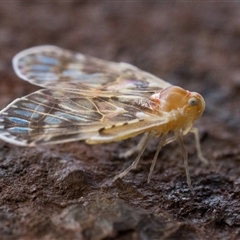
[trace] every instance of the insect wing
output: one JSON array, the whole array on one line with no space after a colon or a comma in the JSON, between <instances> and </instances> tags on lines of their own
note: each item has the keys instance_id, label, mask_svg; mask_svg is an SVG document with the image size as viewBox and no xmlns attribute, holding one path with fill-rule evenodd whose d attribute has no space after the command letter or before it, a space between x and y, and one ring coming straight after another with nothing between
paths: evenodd
<instances>
[{"instance_id":1,"label":"insect wing","mask_svg":"<svg viewBox=\"0 0 240 240\"><path fill-rule=\"evenodd\" d=\"M154 113L151 108L147 106L149 100L142 97L130 96L123 95L116 97L98 97L92 96L86 97L83 95L65 91L50 89L43 89L22 98L16 100L0 112L0 138L6 141L17 145L32 146L39 144L50 144L81 140L87 140L88 143L98 143L116 141L130 137L146 131L152 127L157 126L166 121L166 115L159 116ZM141 104L145 101L145 105Z\"/></svg>"},{"instance_id":2,"label":"insect wing","mask_svg":"<svg viewBox=\"0 0 240 240\"><path fill-rule=\"evenodd\" d=\"M126 93L141 93L158 91L171 85L164 81L127 63L118 63L106 61L66 50L53 46L41 46L28 49L21 52L16 55L13 60L13 66L15 71L19 77L36 85L46 88L63 88L66 90L75 92L79 91L83 92L86 90L86 95L91 91L95 90L106 91L112 91Z\"/></svg>"}]
</instances>

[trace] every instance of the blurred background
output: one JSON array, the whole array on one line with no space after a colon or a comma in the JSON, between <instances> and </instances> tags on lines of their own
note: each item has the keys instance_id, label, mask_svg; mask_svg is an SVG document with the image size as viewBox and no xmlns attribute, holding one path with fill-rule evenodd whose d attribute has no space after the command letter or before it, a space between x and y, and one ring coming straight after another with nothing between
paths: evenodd
<instances>
[{"instance_id":1,"label":"blurred background","mask_svg":"<svg viewBox=\"0 0 240 240\"><path fill-rule=\"evenodd\" d=\"M176 144L166 147L161 154L151 184L146 184L147 174L157 143L152 143L141 166L123 179L111 185L110 180L119 172L131 164L132 159L122 160L117 157L119 153L136 144L138 140L129 140L124 143L117 143L101 146L89 146L83 143L71 143L46 149L27 149L14 146L0 141L0 153L0 231L1 239L210 239L239 239L240 209L239 189L240 175L240 49L240 5L236 2L222 2L112 1L11 1L0 1L0 105L1 109L15 99L39 89L19 79L13 71L11 61L14 55L27 48L40 45L50 44L107 60L130 63L171 83L202 94L206 102L206 110L203 116L196 124L200 131L203 152L210 162L208 166L201 164L195 155L195 144L191 135L185 139L190 156L190 171L196 195L192 196L186 184L182 159Z\"/></svg>"}]
</instances>

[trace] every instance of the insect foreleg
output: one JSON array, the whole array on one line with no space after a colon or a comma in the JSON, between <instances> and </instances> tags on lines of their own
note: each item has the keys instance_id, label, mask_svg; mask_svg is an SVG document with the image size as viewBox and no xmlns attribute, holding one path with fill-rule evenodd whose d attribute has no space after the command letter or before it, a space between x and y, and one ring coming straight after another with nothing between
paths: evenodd
<instances>
[{"instance_id":1,"label":"insect foreleg","mask_svg":"<svg viewBox=\"0 0 240 240\"><path fill-rule=\"evenodd\" d=\"M114 177L113 181L117 180L116 179L124 177L129 171L136 168L143 153L146 148L148 143L150 140L154 135L154 131L150 131L152 132L147 133L146 138L145 137L144 141L142 145L142 148L139 153L138 155L132 164L125 170L119 174Z\"/></svg>"},{"instance_id":2,"label":"insect foreleg","mask_svg":"<svg viewBox=\"0 0 240 240\"><path fill-rule=\"evenodd\" d=\"M191 181L189 170L188 161L188 156L186 150L184 146L181 132L177 131L174 131L175 136L177 141L179 145L183 156L185 169L187 181L187 183L192 193L194 194L194 191L192 186Z\"/></svg>"},{"instance_id":3,"label":"insect foreleg","mask_svg":"<svg viewBox=\"0 0 240 240\"><path fill-rule=\"evenodd\" d=\"M197 128L193 127L194 128L191 128L190 132L192 132L194 134L196 146L197 154L198 158L204 163L207 164L209 163L207 159L203 156L200 143L199 133Z\"/></svg>"},{"instance_id":4,"label":"insect foreleg","mask_svg":"<svg viewBox=\"0 0 240 240\"><path fill-rule=\"evenodd\" d=\"M151 177L151 176L153 172L156 162L158 156L161 149L166 143L166 134L164 134L159 138L161 138L156 152L154 156L154 158L151 165L150 170L148 177L147 183L148 182L149 184Z\"/></svg>"}]
</instances>

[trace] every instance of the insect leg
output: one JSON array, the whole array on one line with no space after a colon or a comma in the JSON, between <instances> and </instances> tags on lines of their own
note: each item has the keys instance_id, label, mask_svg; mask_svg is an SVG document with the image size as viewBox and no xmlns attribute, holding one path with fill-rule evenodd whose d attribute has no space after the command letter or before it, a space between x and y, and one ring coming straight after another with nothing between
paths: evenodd
<instances>
[{"instance_id":1,"label":"insect leg","mask_svg":"<svg viewBox=\"0 0 240 240\"><path fill-rule=\"evenodd\" d=\"M118 180L116 179L121 178L125 176L130 170L135 169L138 164L141 157L144 151L145 150L150 139L153 137L154 133L152 130L151 132L149 132L145 140L143 146L142 144L142 148L138 155L132 164L125 170L119 174L114 177L113 181Z\"/></svg>"},{"instance_id":2,"label":"insect leg","mask_svg":"<svg viewBox=\"0 0 240 240\"><path fill-rule=\"evenodd\" d=\"M179 145L183 156L185 169L187 181L187 183L192 193L194 194L194 191L192 186L191 181L189 170L188 161L188 156L184 146L181 132L177 131L174 131L175 136L177 141Z\"/></svg>"},{"instance_id":3,"label":"insect leg","mask_svg":"<svg viewBox=\"0 0 240 240\"><path fill-rule=\"evenodd\" d=\"M198 158L204 163L207 164L209 163L207 159L203 156L200 143L199 134L198 129L194 127L192 128L191 128L190 132L192 132L194 134L196 146L197 154Z\"/></svg>"},{"instance_id":4,"label":"insect leg","mask_svg":"<svg viewBox=\"0 0 240 240\"><path fill-rule=\"evenodd\" d=\"M137 145L138 146L136 146L121 154L120 155L121 158L126 158L130 156L136 152L138 152L142 149L149 134L150 133L144 133L141 140L140 141Z\"/></svg>"},{"instance_id":5,"label":"insect leg","mask_svg":"<svg viewBox=\"0 0 240 240\"><path fill-rule=\"evenodd\" d=\"M137 145L137 146L134 147L119 155L120 158L126 158L137 152L139 152L143 147L148 136L148 133L144 133L140 141ZM164 146L176 140L175 136L171 137L167 139L166 140L163 146Z\"/></svg>"},{"instance_id":6,"label":"insect leg","mask_svg":"<svg viewBox=\"0 0 240 240\"><path fill-rule=\"evenodd\" d=\"M166 140L163 146L164 146L176 140L176 138L177 137L173 136L167 139Z\"/></svg>"},{"instance_id":7,"label":"insect leg","mask_svg":"<svg viewBox=\"0 0 240 240\"><path fill-rule=\"evenodd\" d=\"M166 134L163 134L161 137L157 150L155 154L150 168L150 172L149 173L147 182L149 183L151 178L151 176L153 172L156 162L158 156L161 149L166 143Z\"/></svg>"}]
</instances>

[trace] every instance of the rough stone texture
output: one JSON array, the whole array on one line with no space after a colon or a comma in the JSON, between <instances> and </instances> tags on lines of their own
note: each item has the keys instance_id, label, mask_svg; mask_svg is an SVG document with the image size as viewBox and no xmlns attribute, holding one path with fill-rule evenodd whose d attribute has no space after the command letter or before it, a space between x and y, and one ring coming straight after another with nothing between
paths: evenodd
<instances>
[{"instance_id":1,"label":"rough stone texture","mask_svg":"<svg viewBox=\"0 0 240 240\"><path fill-rule=\"evenodd\" d=\"M0 1L0 108L4 107L14 99L32 92L38 88L18 79L11 68L11 59L18 52L29 47L45 44L52 44L108 60L129 62L170 82L190 90L200 92L205 98L207 105L204 115L196 124L200 128L203 152L210 162L208 166L203 165L196 156L193 138L190 134L185 140L189 155L190 172L196 193L193 197L186 183L182 158L176 143L166 146L161 153L150 184L146 183L148 171L158 142L153 140L146 152L138 169L129 173L124 179L111 183L112 178L122 170L129 166L133 159L122 160L117 155L139 142L138 138L106 145L89 146L83 142L77 142L41 148L21 148L0 141L0 240L17 239L23 240L86 239L96 240L105 239L166 239L240 239L240 233L240 105L240 7L238 3L231 2L225 3L208 2L200 3L183 2L179 3L153 2L98 2L87 3L87 1L50 3L37 1Z\"/></svg>"}]
</instances>

